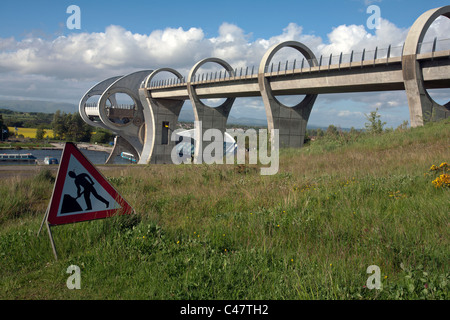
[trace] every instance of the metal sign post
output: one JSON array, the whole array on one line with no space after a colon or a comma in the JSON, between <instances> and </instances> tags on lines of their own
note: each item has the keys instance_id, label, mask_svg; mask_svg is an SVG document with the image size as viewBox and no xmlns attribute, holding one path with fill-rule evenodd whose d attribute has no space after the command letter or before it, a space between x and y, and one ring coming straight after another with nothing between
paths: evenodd
<instances>
[{"instance_id":1,"label":"metal sign post","mask_svg":"<svg viewBox=\"0 0 450 320\"><path fill-rule=\"evenodd\" d=\"M48 233L52 248L55 258L56 262L58 260L58 256L55 245L51 231L51 227L48 222L49 221L46 221L46 225Z\"/></svg>"},{"instance_id":2,"label":"metal sign post","mask_svg":"<svg viewBox=\"0 0 450 320\"><path fill-rule=\"evenodd\" d=\"M56 248L53 237L51 231L51 227L47 221L50 207L50 204L47 208L46 212L40 226L39 230L37 234L37 237L39 237L41 231L45 223L47 229L53 252L56 261L58 260L58 256Z\"/></svg>"}]
</instances>

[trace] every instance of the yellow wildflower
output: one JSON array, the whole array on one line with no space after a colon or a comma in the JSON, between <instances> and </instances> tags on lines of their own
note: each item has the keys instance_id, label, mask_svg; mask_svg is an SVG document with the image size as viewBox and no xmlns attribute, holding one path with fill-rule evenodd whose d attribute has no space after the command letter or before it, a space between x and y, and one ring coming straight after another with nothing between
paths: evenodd
<instances>
[{"instance_id":1,"label":"yellow wildflower","mask_svg":"<svg viewBox=\"0 0 450 320\"><path fill-rule=\"evenodd\" d=\"M450 187L450 174L442 174L434 180L433 179L432 183L436 188L445 187Z\"/></svg>"}]
</instances>

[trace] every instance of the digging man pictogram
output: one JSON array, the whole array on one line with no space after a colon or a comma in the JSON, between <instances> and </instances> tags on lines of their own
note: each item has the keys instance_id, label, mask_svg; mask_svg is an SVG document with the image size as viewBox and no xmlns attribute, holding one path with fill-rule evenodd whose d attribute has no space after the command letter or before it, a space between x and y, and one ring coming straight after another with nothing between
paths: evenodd
<instances>
[{"instance_id":1,"label":"digging man pictogram","mask_svg":"<svg viewBox=\"0 0 450 320\"><path fill-rule=\"evenodd\" d=\"M104 203L107 209L109 206L109 202L99 195L94 187L94 183L92 179L89 175L84 173L77 175L74 171L70 171L69 176L74 179L75 184L77 188L77 199L81 197L84 193L84 197L87 207L86 211L92 210L91 194L100 201ZM80 190L82 186L83 190Z\"/></svg>"}]
</instances>

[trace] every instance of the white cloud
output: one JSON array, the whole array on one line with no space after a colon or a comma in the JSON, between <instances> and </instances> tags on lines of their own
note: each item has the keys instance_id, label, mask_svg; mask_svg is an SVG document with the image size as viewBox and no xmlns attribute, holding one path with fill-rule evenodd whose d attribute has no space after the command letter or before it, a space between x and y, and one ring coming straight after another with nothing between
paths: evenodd
<instances>
[{"instance_id":1,"label":"white cloud","mask_svg":"<svg viewBox=\"0 0 450 320\"><path fill-rule=\"evenodd\" d=\"M281 34L268 39L258 39L252 42L250 34L245 34L244 30L233 24L223 23L219 29L219 36L212 38L206 38L203 31L198 28L192 28L188 30L168 28L164 30L156 30L147 35L133 33L119 26L112 25L106 28L105 32L99 33L80 33L67 36L61 36L53 40L48 40L37 37L31 37L18 41L13 38L0 39L0 73L15 72L22 74L38 74L55 77L61 79L100 79L119 74L128 73L141 69L167 67L188 71L195 63L204 58L211 57L218 57L227 61L234 67L258 66L263 55L270 46L283 41L292 40L300 41L311 47L315 47L323 41L319 37L302 34L302 27L292 23L287 26Z\"/></svg>"},{"instance_id":2,"label":"white cloud","mask_svg":"<svg viewBox=\"0 0 450 320\"><path fill-rule=\"evenodd\" d=\"M401 46L405 40L408 30L399 28L382 18L380 29L373 34L369 33L363 25L342 25L335 28L328 34L327 43L319 37L303 33L303 28L292 22L279 34L267 39L257 39L252 42L252 36L234 24L224 23L219 27L218 37L206 38L202 28L190 28L189 30L169 28L162 30L156 30L147 35L134 33L119 26L112 25L100 33L78 33L49 40L37 37L31 37L18 41L13 38L0 39L0 73L15 72L22 74L38 74L63 79L82 79L97 80L114 75L132 72L141 69L164 67L170 67L187 71L199 60L209 57L218 57L227 61L234 67L258 66L261 58L270 46L284 41L293 40L304 43L319 55L337 54L366 49L386 48L390 45ZM434 23L427 34L427 39L437 36L446 38L450 25L449 19L443 18ZM276 56L278 60L295 58L296 52L285 51Z\"/></svg>"},{"instance_id":3,"label":"white cloud","mask_svg":"<svg viewBox=\"0 0 450 320\"><path fill-rule=\"evenodd\" d=\"M450 21L450 19L446 17L442 16L441 16L434 21L427 31L424 41L432 41L436 37L442 39L449 39Z\"/></svg>"},{"instance_id":4,"label":"white cloud","mask_svg":"<svg viewBox=\"0 0 450 320\"><path fill-rule=\"evenodd\" d=\"M338 117L344 117L348 118L353 117L361 117L365 115L361 112L345 110L341 110L343 111L339 111L337 114Z\"/></svg>"},{"instance_id":5,"label":"white cloud","mask_svg":"<svg viewBox=\"0 0 450 320\"><path fill-rule=\"evenodd\" d=\"M364 0L364 4L367 6L371 6L369 5L376 3L380 3L383 1L381 0Z\"/></svg>"},{"instance_id":6,"label":"white cloud","mask_svg":"<svg viewBox=\"0 0 450 320\"><path fill-rule=\"evenodd\" d=\"M329 43L320 45L318 48L319 52L324 55L345 53L343 54L349 54L352 50L356 52L361 52L365 49L368 51L373 50L377 47L380 49L386 49L390 45L393 47L401 47L405 40L409 30L399 28L390 22L384 19L381 19L380 24L380 28L375 31L375 34L371 34L363 25L342 25L334 29L328 36Z\"/></svg>"},{"instance_id":7,"label":"white cloud","mask_svg":"<svg viewBox=\"0 0 450 320\"><path fill-rule=\"evenodd\" d=\"M197 51L204 53L208 44L201 29L192 28L186 31L180 28L176 29L157 30L148 35L134 34L118 26L108 26L104 33L85 33L75 34L65 37L61 36L52 41L44 40L40 38L29 38L18 42L11 39L0 39L0 71L14 71L24 74L40 74L65 79L91 79L95 77L99 79L131 70L143 69L159 65L182 66L188 63L194 63L198 57ZM194 54L185 54L190 51Z\"/></svg>"},{"instance_id":8,"label":"white cloud","mask_svg":"<svg viewBox=\"0 0 450 320\"><path fill-rule=\"evenodd\" d=\"M387 104L389 107L396 107L400 105L400 102L398 101L388 101Z\"/></svg>"}]
</instances>

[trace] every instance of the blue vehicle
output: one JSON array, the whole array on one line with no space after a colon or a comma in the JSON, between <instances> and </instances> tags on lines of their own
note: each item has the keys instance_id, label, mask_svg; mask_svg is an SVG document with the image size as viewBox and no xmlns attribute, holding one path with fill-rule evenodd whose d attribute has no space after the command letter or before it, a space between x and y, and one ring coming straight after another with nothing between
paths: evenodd
<instances>
[{"instance_id":1,"label":"blue vehicle","mask_svg":"<svg viewBox=\"0 0 450 320\"><path fill-rule=\"evenodd\" d=\"M124 152L122 152L121 155L122 158L130 161L134 163L137 163L137 159L135 158L133 154L128 153Z\"/></svg>"}]
</instances>

